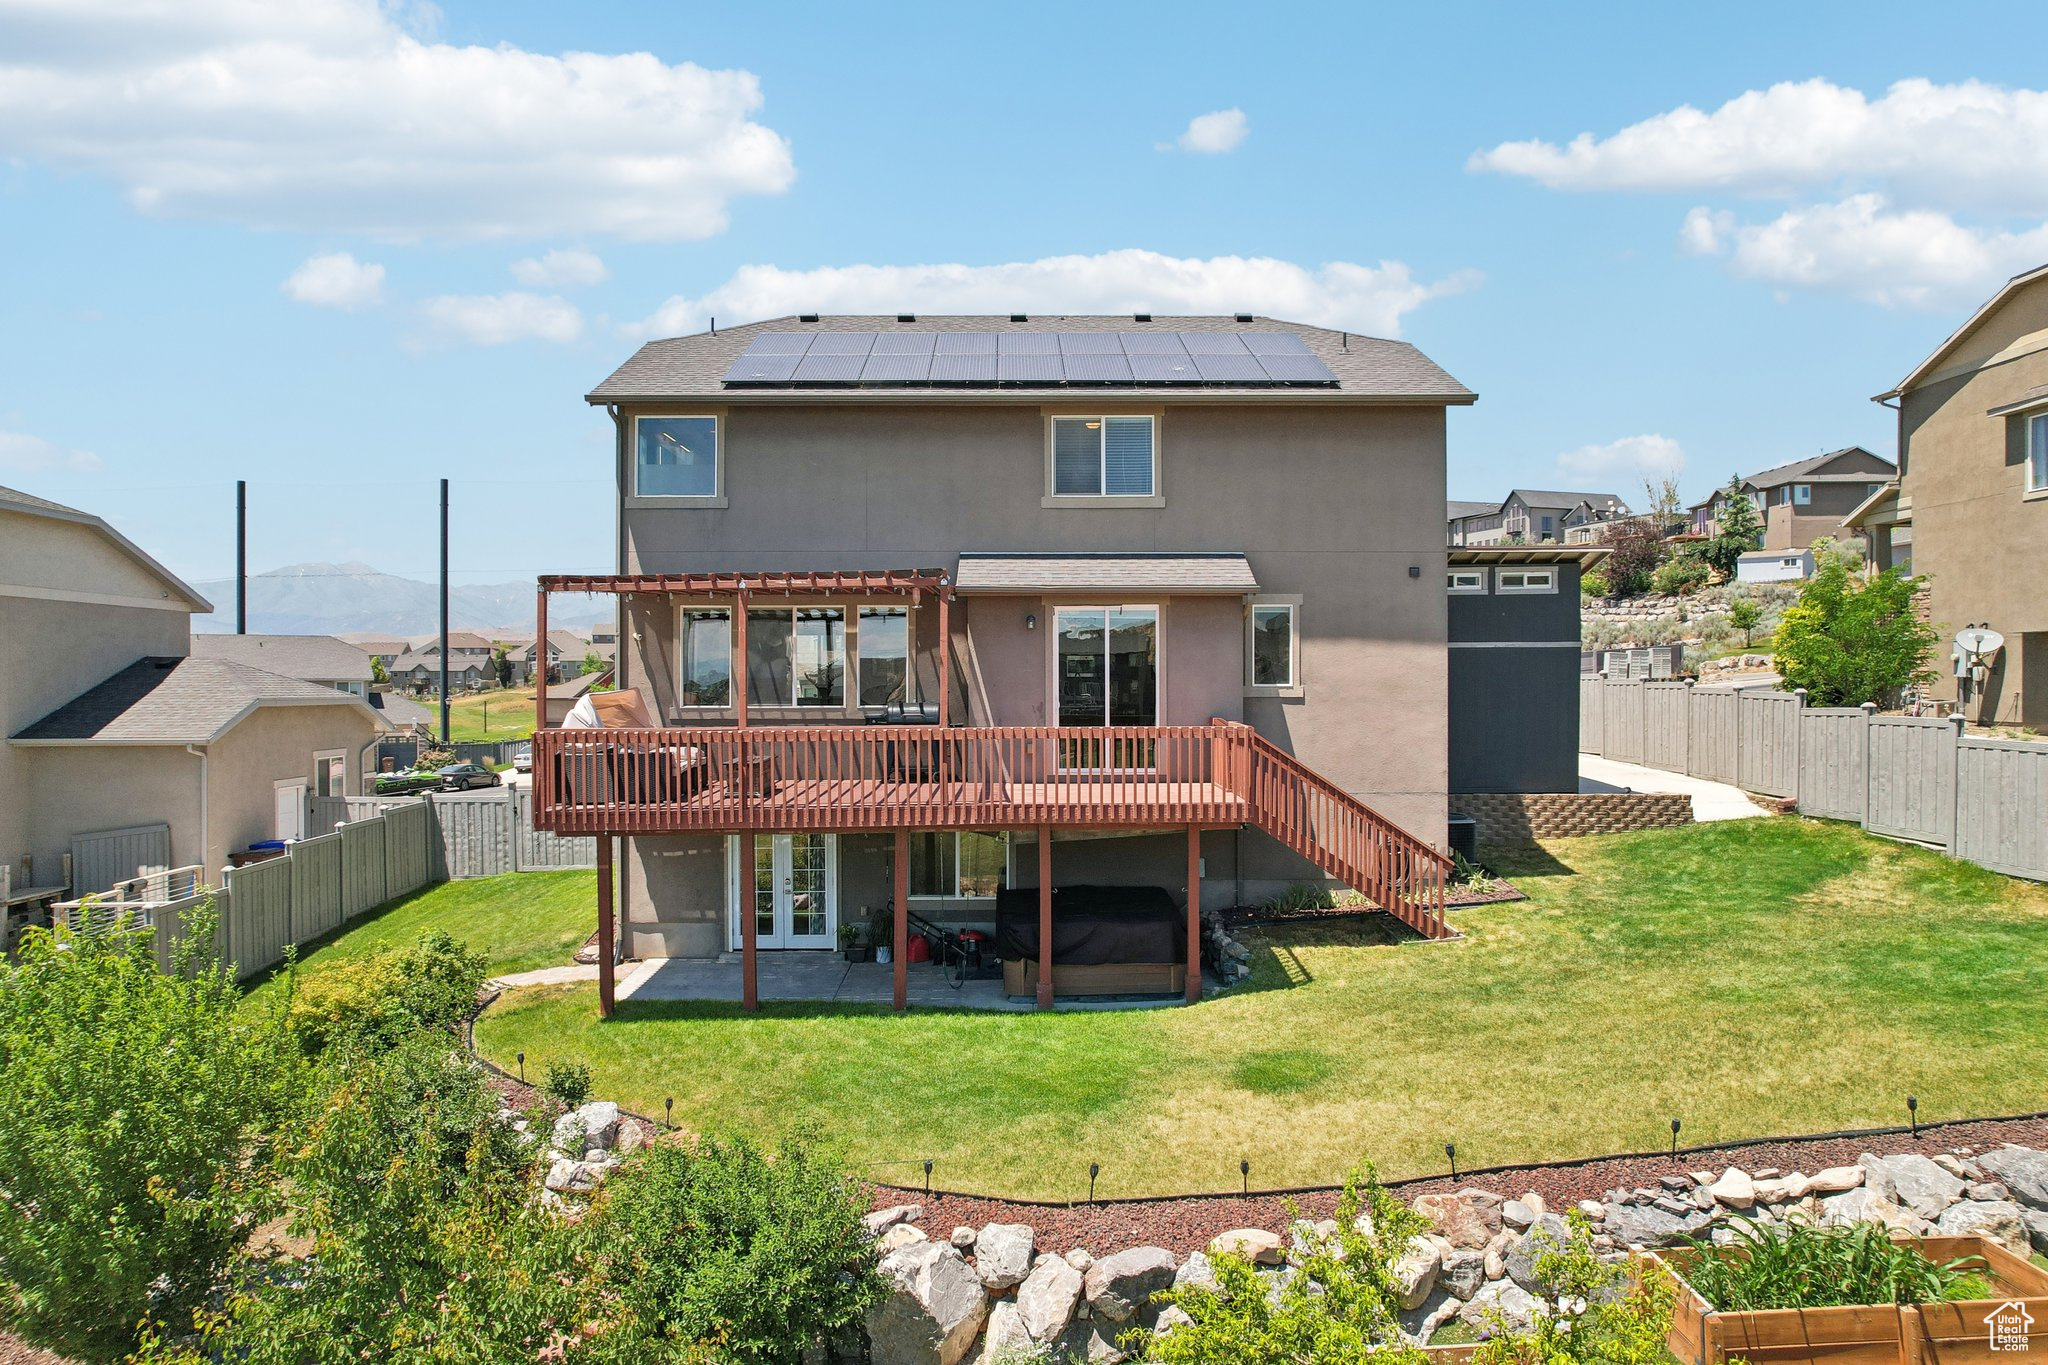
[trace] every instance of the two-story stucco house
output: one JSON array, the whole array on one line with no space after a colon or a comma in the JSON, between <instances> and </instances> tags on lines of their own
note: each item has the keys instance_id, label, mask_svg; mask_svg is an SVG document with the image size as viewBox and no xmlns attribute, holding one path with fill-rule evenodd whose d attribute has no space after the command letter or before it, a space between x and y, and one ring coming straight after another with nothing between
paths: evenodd
<instances>
[{"instance_id":1,"label":"two-story stucco house","mask_svg":"<svg viewBox=\"0 0 2048 1365\"><path fill-rule=\"evenodd\" d=\"M1967 701L1972 719L2048 727L2048 493L2048 265L2014 277L1898 384L1875 399L1898 410L1898 479L1874 491L1843 520L1846 529L1865 535L1874 568L1902 566L1929 579L1929 617L1946 638L1967 625L1990 626L2007 641ZM1937 661L1941 694L1956 697L1955 673L1946 657Z\"/></svg>"},{"instance_id":2,"label":"two-story stucco house","mask_svg":"<svg viewBox=\"0 0 2048 1365\"><path fill-rule=\"evenodd\" d=\"M1894 463L1860 447L1851 447L1770 468L1740 480L1740 490L1756 509L1763 524L1762 550L1785 551L1806 549L1822 538L1842 535L1841 519L1897 474ZM1730 495L1725 486L1690 508L1693 532L1710 537L1718 534L1720 510Z\"/></svg>"},{"instance_id":3,"label":"two-story stucco house","mask_svg":"<svg viewBox=\"0 0 2048 1365\"><path fill-rule=\"evenodd\" d=\"M1498 504L1454 502L1447 504L1448 543L1453 546L1478 547L1501 545L1574 544L1598 544L1612 523L1631 515L1625 500L1611 493L1541 490L1516 488Z\"/></svg>"},{"instance_id":4,"label":"two-story stucco house","mask_svg":"<svg viewBox=\"0 0 2048 1365\"><path fill-rule=\"evenodd\" d=\"M616 683L644 701L641 727L593 741L587 731L545 730L535 740L536 823L622 842L625 948L646 957L833 945L837 926L891 903L933 922L989 927L1001 892L1036 887L1050 942L1055 884L1161 887L1184 904L1248 902L1299 881L1351 884L1427 933L1439 933L1446 791L1445 410L1475 396L1410 345L1263 318L802 316L649 343L587 396L617 423L618 573L544 578L541 591L617 594L621 603ZM1035 966L1040 1002L1051 1003L1054 963Z\"/></svg>"}]
</instances>

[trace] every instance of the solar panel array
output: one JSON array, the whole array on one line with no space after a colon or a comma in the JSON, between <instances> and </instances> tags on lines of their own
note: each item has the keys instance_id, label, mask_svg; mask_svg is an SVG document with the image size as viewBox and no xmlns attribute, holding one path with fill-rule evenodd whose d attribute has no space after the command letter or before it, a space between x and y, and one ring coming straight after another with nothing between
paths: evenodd
<instances>
[{"instance_id":1,"label":"solar panel array","mask_svg":"<svg viewBox=\"0 0 2048 1365\"><path fill-rule=\"evenodd\" d=\"M1293 332L1003 332L761 332L723 377L725 386L1086 386L1140 385L1335 386L1338 378Z\"/></svg>"}]
</instances>

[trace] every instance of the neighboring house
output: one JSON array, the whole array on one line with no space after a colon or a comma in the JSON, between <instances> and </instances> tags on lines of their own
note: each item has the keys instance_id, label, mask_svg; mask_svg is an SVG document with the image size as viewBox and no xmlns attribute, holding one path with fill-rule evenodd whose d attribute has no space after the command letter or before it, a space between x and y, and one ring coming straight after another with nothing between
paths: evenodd
<instances>
[{"instance_id":1,"label":"neighboring house","mask_svg":"<svg viewBox=\"0 0 2048 1365\"><path fill-rule=\"evenodd\" d=\"M439 650L428 653L415 650L400 656L386 671L392 685L416 692L439 689L442 663ZM450 691L474 690L485 685L488 678L495 685L490 649L459 649L450 647L447 662Z\"/></svg>"},{"instance_id":2,"label":"neighboring house","mask_svg":"<svg viewBox=\"0 0 2048 1365\"><path fill-rule=\"evenodd\" d=\"M192 617L212 606L97 516L0 488L0 735L0 856L20 877L22 856L33 858L32 879L42 883L56 874L68 852L78 854L73 893L89 894L150 867L199 864L216 874L230 853L257 839L302 830L315 791L351 791L375 723L367 704L343 692L222 659L190 659Z\"/></svg>"},{"instance_id":3,"label":"neighboring house","mask_svg":"<svg viewBox=\"0 0 2048 1365\"><path fill-rule=\"evenodd\" d=\"M611 684L611 671L607 669L595 673L581 674L548 686L546 697L546 723L551 726L560 726L572 707L593 689L608 688Z\"/></svg>"},{"instance_id":4,"label":"neighboring house","mask_svg":"<svg viewBox=\"0 0 2048 1365\"><path fill-rule=\"evenodd\" d=\"M495 643L480 632L453 630L448 635L448 647L451 653L460 654L489 653ZM414 637L411 646L411 653L437 658L441 650L441 637L437 634Z\"/></svg>"},{"instance_id":5,"label":"neighboring house","mask_svg":"<svg viewBox=\"0 0 2048 1365\"><path fill-rule=\"evenodd\" d=\"M545 731L536 739L536 821L542 828L624 837L625 939L642 956L706 956L757 945L829 948L837 927L891 901L896 876L923 918L988 927L1000 887L1036 887L1049 918L1051 884L1143 885L1214 905L1254 903L1299 881L1355 884L1434 933L1426 908L1447 837L1445 546L1434 515L1445 505L1446 410L1475 396L1411 345L1265 318L791 317L647 344L587 397L615 417L621 537L617 575L544 578L546 592L612 592L622 602L617 677L669 731L616 789L572 761L582 730ZM951 730L865 729L896 703L926 707ZM741 859L740 829L757 831L756 858ZM1360 860L1398 873L1417 900Z\"/></svg>"},{"instance_id":6,"label":"neighboring house","mask_svg":"<svg viewBox=\"0 0 2048 1365\"><path fill-rule=\"evenodd\" d=\"M2013 278L1896 386L1876 399L1898 409L1899 472L1896 487L1878 490L1845 518L1848 529L1865 533L1878 566L1902 563L1929 579L1929 617L1947 639L1966 625L1985 625L2002 634L2006 642L1966 710L1973 719L2048 727L2048 497L2048 265ZM1942 695L1956 696L1945 646L1937 667Z\"/></svg>"},{"instance_id":7,"label":"neighboring house","mask_svg":"<svg viewBox=\"0 0 2048 1365\"><path fill-rule=\"evenodd\" d=\"M1815 559L1810 549L1779 550L1763 549L1739 555L1735 577L1738 582L1753 583L1793 582L1811 578L1815 568Z\"/></svg>"},{"instance_id":8,"label":"neighboring house","mask_svg":"<svg viewBox=\"0 0 2048 1365\"><path fill-rule=\"evenodd\" d=\"M1739 488L1757 510L1765 528L1761 550L1803 550L1821 538L1841 535L1841 520L1898 473L1895 464L1860 447L1851 447L1768 469L1740 480ZM1718 535L1721 510L1729 495L1725 486L1690 508L1693 532L1709 537Z\"/></svg>"},{"instance_id":9,"label":"neighboring house","mask_svg":"<svg viewBox=\"0 0 2048 1365\"><path fill-rule=\"evenodd\" d=\"M373 710L377 712L380 730L389 733L410 733L423 730L432 730L438 722L437 714L396 690L380 686L371 692L368 699Z\"/></svg>"},{"instance_id":10,"label":"neighboring house","mask_svg":"<svg viewBox=\"0 0 2048 1365\"><path fill-rule=\"evenodd\" d=\"M332 636L314 635L194 634L191 644L191 657L227 659L281 675L324 685L360 697L368 697L373 680L369 654L360 647Z\"/></svg>"},{"instance_id":11,"label":"neighboring house","mask_svg":"<svg viewBox=\"0 0 2048 1365\"><path fill-rule=\"evenodd\" d=\"M364 653L383 665L387 671L400 656L407 652L410 646L406 640L398 638L345 634L337 637L362 649Z\"/></svg>"},{"instance_id":12,"label":"neighboring house","mask_svg":"<svg viewBox=\"0 0 2048 1365\"><path fill-rule=\"evenodd\" d=\"M1449 656L1449 786L1452 793L1577 792L1579 694L1581 673L1580 574L1608 556L1607 547L1455 547L1449 553L1446 574Z\"/></svg>"},{"instance_id":13,"label":"neighboring house","mask_svg":"<svg viewBox=\"0 0 2048 1365\"><path fill-rule=\"evenodd\" d=\"M1479 546L1508 544L1597 543L1608 524L1631 515L1623 499L1608 493L1575 492L1516 488L1498 504L1448 503L1448 543L1454 546Z\"/></svg>"}]
</instances>

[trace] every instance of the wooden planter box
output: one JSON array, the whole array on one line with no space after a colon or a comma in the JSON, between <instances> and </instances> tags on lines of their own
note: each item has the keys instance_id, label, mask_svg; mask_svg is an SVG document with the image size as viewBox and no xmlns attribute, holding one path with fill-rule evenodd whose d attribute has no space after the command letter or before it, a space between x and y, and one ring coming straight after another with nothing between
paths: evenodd
<instances>
[{"instance_id":1,"label":"wooden planter box","mask_svg":"<svg viewBox=\"0 0 2048 1365\"><path fill-rule=\"evenodd\" d=\"M1755 1365L2008 1365L2048 1357L2048 1273L1979 1236L1916 1238L1918 1248L1938 1264L1965 1257L1981 1260L2000 1297L1915 1306L1862 1306L1734 1312L1714 1311L1684 1277L1697 1255L1688 1249L1655 1253L1677 1276L1678 1297L1666 1346L1684 1365L1713 1365L1737 1359ZM1992 1350L1987 1316L2013 1302L2033 1319L2028 1348Z\"/></svg>"}]
</instances>

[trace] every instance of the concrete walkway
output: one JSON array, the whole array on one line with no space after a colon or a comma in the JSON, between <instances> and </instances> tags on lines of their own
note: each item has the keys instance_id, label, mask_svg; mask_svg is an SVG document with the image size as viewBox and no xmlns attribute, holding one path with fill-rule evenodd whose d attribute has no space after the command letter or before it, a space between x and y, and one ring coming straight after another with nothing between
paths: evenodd
<instances>
[{"instance_id":1,"label":"concrete walkway","mask_svg":"<svg viewBox=\"0 0 2048 1365\"><path fill-rule=\"evenodd\" d=\"M894 996L891 965L847 962L837 951L764 951L758 955L758 993L762 1001L809 1001L840 1004L890 1005ZM631 965L617 984L618 999L737 1001L741 1000L741 964L736 953L712 959L654 959ZM912 1007L1025 1012L1035 1009L1033 998L1006 996L999 976L969 979L954 990L950 974L927 962L907 967L908 1002ZM1168 997L1131 997L1087 998L1057 1001L1055 1009L1076 1011L1151 1008L1181 1003L1180 995Z\"/></svg>"},{"instance_id":2,"label":"concrete walkway","mask_svg":"<svg viewBox=\"0 0 2048 1365\"><path fill-rule=\"evenodd\" d=\"M1639 765L1618 762L1591 755L1579 755L1579 790L1583 793L1630 791L1689 795L1696 822L1751 818L1769 814L1738 787Z\"/></svg>"},{"instance_id":3,"label":"concrete walkway","mask_svg":"<svg viewBox=\"0 0 2048 1365\"><path fill-rule=\"evenodd\" d=\"M490 979L486 985L502 988L571 984L597 980L599 967L593 963L564 965L508 974Z\"/></svg>"}]
</instances>

